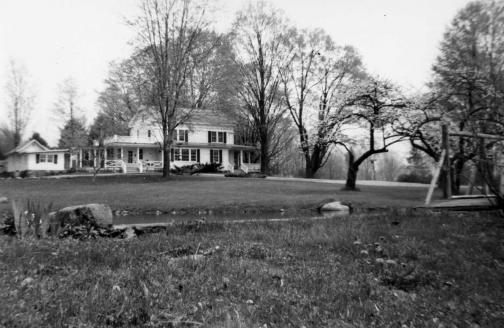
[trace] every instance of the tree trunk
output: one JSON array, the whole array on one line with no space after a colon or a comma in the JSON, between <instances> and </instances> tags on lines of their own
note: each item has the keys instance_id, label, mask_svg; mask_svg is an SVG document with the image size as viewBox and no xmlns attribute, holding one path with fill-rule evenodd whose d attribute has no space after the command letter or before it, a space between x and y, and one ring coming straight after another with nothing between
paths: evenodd
<instances>
[{"instance_id":1,"label":"tree trunk","mask_svg":"<svg viewBox=\"0 0 504 328\"><path fill-rule=\"evenodd\" d=\"M305 155L305 178L313 178L315 174L314 170L313 169L310 157Z\"/></svg>"},{"instance_id":2,"label":"tree trunk","mask_svg":"<svg viewBox=\"0 0 504 328\"><path fill-rule=\"evenodd\" d=\"M267 145L264 145L262 141L261 143L261 147L260 156L261 154L260 163L261 167L260 168L261 173L268 175L270 173L269 170L269 165L270 160L268 154Z\"/></svg>"},{"instance_id":3,"label":"tree trunk","mask_svg":"<svg viewBox=\"0 0 504 328\"><path fill-rule=\"evenodd\" d=\"M163 147L163 161L164 159L163 168L163 172L162 176L165 177L169 177L170 173L170 149L168 144L165 144Z\"/></svg>"},{"instance_id":4,"label":"tree trunk","mask_svg":"<svg viewBox=\"0 0 504 328\"><path fill-rule=\"evenodd\" d=\"M357 175L359 167L360 166L356 165L354 155L350 152L348 153L349 157L348 166L347 177L345 187L344 189L347 190L353 191L357 191L356 185Z\"/></svg>"},{"instance_id":5,"label":"tree trunk","mask_svg":"<svg viewBox=\"0 0 504 328\"><path fill-rule=\"evenodd\" d=\"M460 189L462 181L461 182L462 174L465 162L461 159L459 159L455 162L454 169L455 167L453 174L452 192L455 194L460 194Z\"/></svg>"},{"instance_id":6,"label":"tree trunk","mask_svg":"<svg viewBox=\"0 0 504 328\"><path fill-rule=\"evenodd\" d=\"M267 131L261 131L260 138L260 144L261 148L260 153L261 156L260 161L261 166L260 169L261 173L268 175L269 175L270 171L270 166L269 168L270 163L269 152L269 144L268 135Z\"/></svg>"}]
</instances>

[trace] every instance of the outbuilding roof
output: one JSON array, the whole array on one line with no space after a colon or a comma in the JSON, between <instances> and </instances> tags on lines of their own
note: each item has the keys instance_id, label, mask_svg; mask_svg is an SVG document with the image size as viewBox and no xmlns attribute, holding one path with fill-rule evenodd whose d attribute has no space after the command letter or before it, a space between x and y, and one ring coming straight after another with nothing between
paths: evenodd
<instances>
[{"instance_id":1,"label":"outbuilding roof","mask_svg":"<svg viewBox=\"0 0 504 328\"><path fill-rule=\"evenodd\" d=\"M35 139L32 139L18 146L5 154L7 156L17 153L20 154L27 153L58 152L64 152L69 150L67 149L52 149L43 145ZM35 146L39 148L38 150L29 149L32 147L30 146Z\"/></svg>"}]
</instances>

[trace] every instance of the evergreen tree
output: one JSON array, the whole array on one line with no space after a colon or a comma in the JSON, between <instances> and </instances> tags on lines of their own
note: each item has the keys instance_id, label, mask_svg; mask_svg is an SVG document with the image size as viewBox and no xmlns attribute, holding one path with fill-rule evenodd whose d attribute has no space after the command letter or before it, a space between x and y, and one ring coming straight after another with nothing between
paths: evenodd
<instances>
[{"instance_id":1,"label":"evergreen tree","mask_svg":"<svg viewBox=\"0 0 504 328\"><path fill-rule=\"evenodd\" d=\"M35 132L30 139L31 140L35 140L37 141L44 146L49 148L49 146L46 140L43 138L41 136L38 132Z\"/></svg>"},{"instance_id":2,"label":"evergreen tree","mask_svg":"<svg viewBox=\"0 0 504 328\"><path fill-rule=\"evenodd\" d=\"M58 144L60 148L84 147L88 145L88 134L83 122L76 119L71 119L66 122L64 127L61 131L60 139Z\"/></svg>"}]
</instances>

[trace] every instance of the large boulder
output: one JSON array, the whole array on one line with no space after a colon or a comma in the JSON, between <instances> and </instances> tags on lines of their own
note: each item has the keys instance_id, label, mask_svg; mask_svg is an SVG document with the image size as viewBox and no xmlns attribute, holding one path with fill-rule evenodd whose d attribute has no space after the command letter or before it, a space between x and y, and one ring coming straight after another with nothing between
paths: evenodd
<instances>
[{"instance_id":1,"label":"large boulder","mask_svg":"<svg viewBox=\"0 0 504 328\"><path fill-rule=\"evenodd\" d=\"M321 212L335 211L342 212L351 212L352 208L350 204L346 202L343 202L332 199L328 199L323 201L317 206L317 209Z\"/></svg>"},{"instance_id":2,"label":"large boulder","mask_svg":"<svg viewBox=\"0 0 504 328\"><path fill-rule=\"evenodd\" d=\"M113 222L113 215L110 206L103 204L88 204L84 205L80 205L63 208L55 212L50 213L49 218L50 231L56 234L59 228L67 225L74 226L90 226L98 228L108 228L112 226Z\"/></svg>"}]
</instances>

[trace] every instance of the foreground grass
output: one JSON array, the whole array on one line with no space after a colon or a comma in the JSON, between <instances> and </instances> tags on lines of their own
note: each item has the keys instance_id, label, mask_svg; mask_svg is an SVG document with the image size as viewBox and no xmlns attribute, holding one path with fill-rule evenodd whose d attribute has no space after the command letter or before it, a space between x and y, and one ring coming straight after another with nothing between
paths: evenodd
<instances>
[{"instance_id":1,"label":"foreground grass","mask_svg":"<svg viewBox=\"0 0 504 328\"><path fill-rule=\"evenodd\" d=\"M115 176L111 177L99 177L94 185L91 177L55 180L47 179L0 180L0 196L6 196L10 199L29 199L46 204L53 202L55 208L66 206L97 202L110 204L113 209L140 210L158 209L164 211L180 209L219 209L250 208L262 210L312 207L324 199L330 197L353 202L357 207L407 207L421 204L426 194L425 188L386 187L362 187L362 192L343 192L340 185L306 182L297 182L275 181L260 179L214 178L191 176L175 176L165 179L158 176ZM7 210L7 205L2 206Z\"/></svg>"},{"instance_id":2,"label":"foreground grass","mask_svg":"<svg viewBox=\"0 0 504 328\"><path fill-rule=\"evenodd\" d=\"M504 225L502 220L491 214L393 214L369 217L359 216L336 220L261 224L184 226L164 233L143 236L134 240L100 240L85 242L66 240L20 241L5 237L0 238L0 325L6 327L116 327L131 326L154 327L488 327L504 327ZM202 260L185 259L173 260L178 256L193 254L214 250Z\"/></svg>"}]
</instances>

